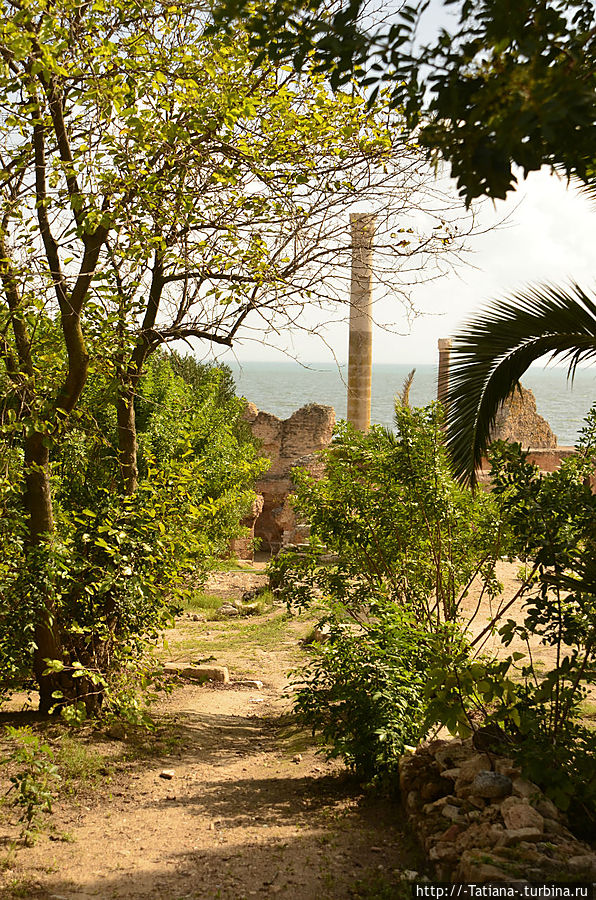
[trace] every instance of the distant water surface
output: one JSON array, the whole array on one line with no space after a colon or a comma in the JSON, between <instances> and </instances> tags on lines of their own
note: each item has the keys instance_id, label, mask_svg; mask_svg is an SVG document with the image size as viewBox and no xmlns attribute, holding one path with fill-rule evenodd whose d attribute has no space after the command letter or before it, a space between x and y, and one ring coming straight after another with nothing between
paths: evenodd
<instances>
[{"instance_id":1,"label":"distant water surface","mask_svg":"<svg viewBox=\"0 0 596 900\"><path fill-rule=\"evenodd\" d=\"M285 419L306 403L317 403L334 406L337 419L346 417L347 366L340 369L334 365L317 363L304 366L289 362L275 363L248 362L231 366L236 380L238 393L254 403L259 408ZM582 420L596 399L596 369L578 370L572 389L567 383L565 370L554 368L540 369L533 369L523 377L522 383L534 392L539 413L549 422L561 445L573 444L582 425ZM437 367L427 364L415 366L405 365L378 364L373 367L371 420L375 423L391 426L393 422L393 406L395 394L400 391L407 375L412 368L417 368L410 394L410 402L414 405L424 405L436 399Z\"/></svg>"}]
</instances>

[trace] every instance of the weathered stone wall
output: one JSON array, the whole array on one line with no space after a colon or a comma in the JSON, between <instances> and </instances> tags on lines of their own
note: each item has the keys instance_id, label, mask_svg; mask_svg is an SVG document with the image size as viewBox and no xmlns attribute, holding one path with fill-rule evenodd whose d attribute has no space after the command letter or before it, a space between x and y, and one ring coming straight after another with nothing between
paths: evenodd
<instances>
[{"instance_id":1,"label":"weathered stone wall","mask_svg":"<svg viewBox=\"0 0 596 900\"><path fill-rule=\"evenodd\" d=\"M519 389L516 388L504 403L498 412L491 436L493 440L499 439L520 442L523 448L553 448L557 446L557 438L552 431L548 422L537 412L536 401L532 391L520 385Z\"/></svg>"},{"instance_id":2,"label":"weathered stone wall","mask_svg":"<svg viewBox=\"0 0 596 900\"><path fill-rule=\"evenodd\" d=\"M590 883L596 876L596 856L587 845L577 840L570 831L565 817L535 784L522 777L520 770L510 758L476 750L471 740L438 740L418 746L414 754L402 757L400 761L400 786L406 814L439 879L444 881L484 883L503 882L554 882L571 877L575 882Z\"/></svg>"},{"instance_id":3,"label":"weathered stone wall","mask_svg":"<svg viewBox=\"0 0 596 900\"><path fill-rule=\"evenodd\" d=\"M317 478L323 475L323 466L317 452L328 446L331 441L336 419L334 409L329 406L309 403L284 420L264 411L259 411L254 404L248 404L245 415L254 435L262 443L262 452L272 460L271 469L257 482L256 489L263 497L263 507L254 524L254 536L261 539L261 547L276 552L282 546L292 543L299 543L306 538L306 529L298 523L288 498L292 491L291 471L296 465L304 468Z\"/></svg>"}]
</instances>

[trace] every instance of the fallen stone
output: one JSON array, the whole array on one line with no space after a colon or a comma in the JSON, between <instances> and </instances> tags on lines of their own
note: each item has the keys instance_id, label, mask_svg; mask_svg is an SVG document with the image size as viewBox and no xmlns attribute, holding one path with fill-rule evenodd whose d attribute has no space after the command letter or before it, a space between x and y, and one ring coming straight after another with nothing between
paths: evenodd
<instances>
[{"instance_id":1,"label":"fallen stone","mask_svg":"<svg viewBox=\"0 0 596 900\"><path fill-rule=\"evenodd\" d=\"M473 779L471 787L472 793L480 797L488 799L498 799L510 795L512 791L512 782L509 777L492 771L484 771L478 773Z\"/></svg>"},{"instance_id":2,"label":"fallen stone","mask_svg":"<svg viewBox=\"0 0 596 900\"><path fill-rule=\"evenodd\" d=\"M527 799L540 795L540 789L533 782L521 777L517 777L512 780L513 793L518 796Z\"/></svg>"},{"instance_id":3,"label":"fallen stone","mask_svg":"<svg viewBox=\"0 0 596 900\"><path fill-rule=\"evenodd\" d=\"M544 817L544 832L550 834L558 834L562 833L562 827L559 821L552 819L548 817Z\"/></svg>"},{"instance_id":4,"label":"fallen stone","mask_svg":"<svg viewBox=\"0 0 596 900\"><path fill-rule=\"evenodd\" d=\"M458 823L466 821L466 816L459 807L458 807L448 803L443 806L441 810L441 814L445 817L456 823Z\"/></svg>"},{"instance_id":5,"label":"fallen stone","mask_svg":"<svg viewBox=\"0 0 596 900\"><path fill-rule=\"evenodd\" d=\"M504 832L503 827L486 822L480 821L473 824L468 828L455 840L459 851L485 850L490 849L499 841Z\"/></svg>"},{"instance_id":6,"label":"fallen stone","mask_svg":"<svg viewBox=\"0 0 596 900\"><path fill-rule=\"evenodd\" d=\"M454 823L446 829L446 831L442 833L440 838L442 842L453 842L458 837L462 830L461 825Z\"/></svg>"},{"instance_id":7,"label":"fallen stone","mask_svg":"<svg viewBox=\"0 0 596 900\"><path fill-rule=\"evenodd\" d=\"M220 606L218 610L218 614L225 617L232 617L239 616L240 613L238 607L232 603L225 603Z\"/></svg>"},{"instance_id":8,"label":"fallen stone","mask_svg":"<svg viewBox=\"0 0 596 900\"><path fill-rule=\"evenodd\" d=\"M472 782L475 776L482 772L489 771L491 767L489 758L485 755L478 755L476 754L463 762L460 766L460 776L459 780L463 783L468 783Z\"/></svg>"},{"instance_id":9,"label":"fallen stone","mask_svg":"<svg viewBox=\"0 0 596 900\"><path fill-rule=\"evenodd\" d=\"M557 820L559 816L559 812L556 806L549 798L542 796L532 804L537 811L545 818Z\"/></svg>"},{"instance_id":10,"label":"fallen stone","mask_svg":"<svg viewBox=\"0 0 596 900\"><path fill-rule=\"evenodd\" d=\"M229 684L229 672L226 666L212 666L202 665L192 666L182 663L167 663L164 667L164 673L174 675L194 681L201 682L212 681L225 684Z\"/></svg>"},{"instance_id":11,"label":"fallen stone","mask_svg":"<svg viewBox=\"0 0 596 900\"><path fill-rule=\"evenodd\" d=\"M233 686L238 686L250 688L255 689L261 689L263 686L263 682L257 679L253 680L249 679L244 679L242 680L236 680L229 682Z\"/></svg>"},{"instance_id":12,"label":"fallen stone","mask_svg":"<svg viewBox=\"0 0 596 900\"><path fill-rule=\"evenodd\" d=\"M507 797L501 805L501 814L507 830L527 829L525 828L537 829L542 833L544 829L544 817L526 801L522 800L517 797Z\"/></svg>"},{"instance_id":13,"label":"fallen stone","mask_svg":"<svg viewBox=\"0 0 596 900\"><path fill-rule=\"evenodd\" d=\"M430 848L428 855L430 860L434 862L445 860L454 860L457 856L457 851L453 843L439 843Z\"/></svg>"},{"instance_id":14,"label":"fallen stone","mask_svg":"<svg viewBox=\"0 0 596 900\"><path fill-rule=\"evenodd\" d=\"M513 829L508 828L499 839L496 845L498 847L510 846L524 841L528 842L537 841L544 837L542 830L538 828L524 827L523 828Z\"/></svg>"},{"instance_id":15,"label":"fallen stone","mask_svg":"<svg viewBox=\"0 0 596 900\"><path fill-rule=\"evenodd\" d=\"M164 769L159 773L159 777L166 780L170 780L174 778L175 776L175 770L171 769Z\"/></svg>"},{"instance_id":16,"label":"fallen stone","mask_svg":"<svg viewBox=\"0 0 596 900\"><path fill-rule=\"evenodd\" d=\"M592 854L574 856L568 859L569 870L576 873L584 873L594 875L596 875L596 855Z\"/></svg>"},{"instance_id":17,"label":"fallen stone","mask_svg":"<svg viewBox=\"0 0 596 900\"><path fill-rule=\"evenodd\" d=\"M421 799L425 802L431 802L436 800L444 795L446 788L449 789L448 783L440 780L431 780L421 785L420 790Z\"/></svg>"}]
</instances>

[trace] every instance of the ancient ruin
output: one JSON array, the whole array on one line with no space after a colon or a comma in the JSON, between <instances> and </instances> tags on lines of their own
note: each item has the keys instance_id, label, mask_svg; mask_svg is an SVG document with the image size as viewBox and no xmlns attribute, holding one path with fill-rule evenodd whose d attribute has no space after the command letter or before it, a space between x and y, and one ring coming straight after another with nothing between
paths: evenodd
<instances>
[{"instance_id":1,"label":"ancient ruin","mask_svg":"<svg viewBox=\"0 0 596 900\"><path fill-rule=\"evenodd\" d=\"M535 396L531 390L524 387L520 384L512 393L500 408L491 435L493 440L499 439L519 442L524 449L531 448L553 448L557 446L557 437L552 431L549 424L537 411Z\"/></svg>"},{"instance_id":2,"label":"ancient ruin","mask_svg":"<svg viewBox=\"0 0 596 900\"><path fill-rule=\"evenodd\" d=\"M317 452L328 446L331 441L336 419L333 407L309 403L284 420L264 411L259 411L254 404L249 403L244 414L255 437L261 442L263 454L271 460L271 468L256 485L256 490L262 498L262 504L255 517L252 527L253 536L260 540L262 549L276 552L283 546L304 540L308 531L298 523L288 497L292 491L291 470L296 466L306 469L312 476L321 477L323 473L323 464Z\"/></svg>"}]
</instances>

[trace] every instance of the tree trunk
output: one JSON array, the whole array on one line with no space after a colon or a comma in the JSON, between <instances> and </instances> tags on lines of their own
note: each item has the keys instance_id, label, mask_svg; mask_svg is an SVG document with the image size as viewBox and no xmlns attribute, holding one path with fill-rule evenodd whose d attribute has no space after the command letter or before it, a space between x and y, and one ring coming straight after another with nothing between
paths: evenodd
<instances>
[{"instance_id":1,"label":"tree trunk","mask_svg":"<svg viewBox=\"0 0 596 900\"><path fill-rule=\"evenodd\" d=\"M42 545L53 535L54 525L49 470L49 449L42 433L34 432L25 442L25 486L24 502L29 518L28 552L31 576L38 570L41 581L47 577L46 567L38 564L43 560L34 558L42 551ZM46 668L46 659L61 659L62 653L58 624L55 619L53 593L50 585L46 585L44 606L40 611L40 615L35 630L34 673L39 686L40 699L39 708L42 713L47 713L54 702L51 694L59 687L55 676L42 674Z\"/></svg>"},{"instance_id":2,"label":"tree trunk","mask_svg":"<svg viewBox=\"0 0 596 900\"><path fill-rule=\"evenodd\" d=\"M134 495L137 489L138 483L137 452L137 441L136 422L134 404L134 387L125 387L119 393L117 407L118 441L120 467L125 493L130 496Z\"/></svg>"}]
</instances>

